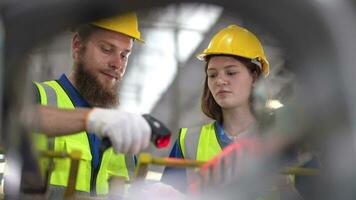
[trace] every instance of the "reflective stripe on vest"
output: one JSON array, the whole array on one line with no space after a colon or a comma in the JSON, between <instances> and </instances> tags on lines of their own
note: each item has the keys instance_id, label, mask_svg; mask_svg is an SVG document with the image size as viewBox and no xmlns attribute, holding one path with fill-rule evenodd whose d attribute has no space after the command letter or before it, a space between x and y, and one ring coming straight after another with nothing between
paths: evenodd
<instances>
[{"instance_id":1,"label":"reflective stripe on vest","mask_svg":"<svg viewBox=\"0 0 356 200\"><path fill-rule=\"evenodd\" d=\"M56 93L53 88L43 83L39 83L43 88L46 95L41 95L40 94L41 98L44 96L43 98L46 99L46 104L44 105L48 105L52 106L57 107L58 103L57 102L57 98ZM54 137L47 137L48 146L48 150L53 151L54 149Z\"/></svg>"},{"instance_id":2,"label":"reflective stripe on vest","mask_svg":"<svg viewBox=\"0 0 356 200\"><path fill-rule=\"evenodd\" d=\"M76 183L76 190L86 192L90 192L91 168L91 163L92 157L89 143L86 132L81 132L72 135L55 137L54 144L50 150L70 152L74 150L80 150L82 153L82 159L79 166L77 182ZM112 175L124 177L129 181L129 176L133 171L134 163L133 156L126 156L123 154L115 154L111 147L103 153L99 171L97 175L96 184L96 190L97 194L107 194L109 189L108 181ZM55 81L50 81L42 83L35 83L39 91L42 105L53 105L59 108L74 109L75 107L63 88ZM50 185L66 186L69 174L70 162L68 159L54 159L54 168L51 174L50 181ZM38 142L43 143L45 140L39 140ZM38 145L43 148L43 144Z\"/></svg>"},{"instance_id":3,"label":"reflective stripe on vest","mask_svg":"<svg viewBox=\"0 0 356 200\"><path fill-rule=\"evenodd\" d=\"M222 151L222 149L217 138L214 123L210 123L201 127L191 128L182 128L179 136L179 140L182 151L183 157L187 159L191 159L201 161L206 161L210 159L220 152Z\"/></svg>"}]
</instances>

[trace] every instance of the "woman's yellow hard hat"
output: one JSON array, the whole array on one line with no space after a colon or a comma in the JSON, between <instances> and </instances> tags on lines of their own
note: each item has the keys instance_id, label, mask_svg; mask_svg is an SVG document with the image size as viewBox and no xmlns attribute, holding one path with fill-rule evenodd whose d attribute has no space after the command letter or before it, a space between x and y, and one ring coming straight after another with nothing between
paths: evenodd
<instances>
[{"instance_id":1,"label":"woman's yellow hard hat","mask_svg":"<svg viewBox=\"0 0 356 200\"><path fill-rule=\"evenodd\" d=\"M265 76L267 76L269 72L269 64L266 57L261 43L255 35L246 29L236 25L229 25L229 26L221 30L214 36L210 42L209 46L201 53L196 57L199 59L205 61L206 56L213 55L234 55L250 59L259 62L261 69Z\"/></svg>"}]
</instances>

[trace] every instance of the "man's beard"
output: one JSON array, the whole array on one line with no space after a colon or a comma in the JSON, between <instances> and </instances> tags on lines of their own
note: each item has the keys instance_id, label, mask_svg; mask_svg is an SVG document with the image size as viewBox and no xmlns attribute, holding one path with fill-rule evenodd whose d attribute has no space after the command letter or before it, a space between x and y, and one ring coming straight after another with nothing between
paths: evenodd
<instances>
[{"instance_id":1,"label":"man's beard","mask_svg":"<svg viewBox=\"0 0 356 200\"><path fill-rule=\"evenodd\" d=\"M76 88L84 99L88 102L91 106L96 107L113 108L119 104L118 91L119 83L109 89L103 86L95 76L89 71L85 68L83 62L79 62L76 68L74 75L75 82Z\"/></svg>"}]
</instances>

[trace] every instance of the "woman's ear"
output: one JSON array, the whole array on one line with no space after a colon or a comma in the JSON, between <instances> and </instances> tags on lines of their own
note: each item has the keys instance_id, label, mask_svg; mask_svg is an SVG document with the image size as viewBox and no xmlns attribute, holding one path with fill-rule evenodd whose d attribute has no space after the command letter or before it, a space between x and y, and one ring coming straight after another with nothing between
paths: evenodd
<instances>
[{"instance_id":1,"label":"woman's ear","mask_svg":"<svg viewBox=\"0 0 356 200\"><path fill-rule=\"evenodd\" d=\"M252 73L253 83L254 85L255 83L256 82L258 78L258 74L257 71L253 71Z\"/></svg>"}]
</instances>

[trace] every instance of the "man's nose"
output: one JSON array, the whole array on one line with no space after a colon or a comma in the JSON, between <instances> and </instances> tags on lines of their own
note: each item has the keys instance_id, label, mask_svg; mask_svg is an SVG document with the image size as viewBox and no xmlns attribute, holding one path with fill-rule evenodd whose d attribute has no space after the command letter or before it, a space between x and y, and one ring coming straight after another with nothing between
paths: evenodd
<instances>
[{"instance_id":1,"label":"man's nose","mask_svg":"<svg viewBox=\"0 0 356 200\"><path fill-rule=\"evenodd\" d=\"M119 56L118 57L116 56L112 58L109 64L109 65L113 70L118 71L122 71L123 67L124 67L124 63L123 59Z\"/></svg>"}]
</instances>

